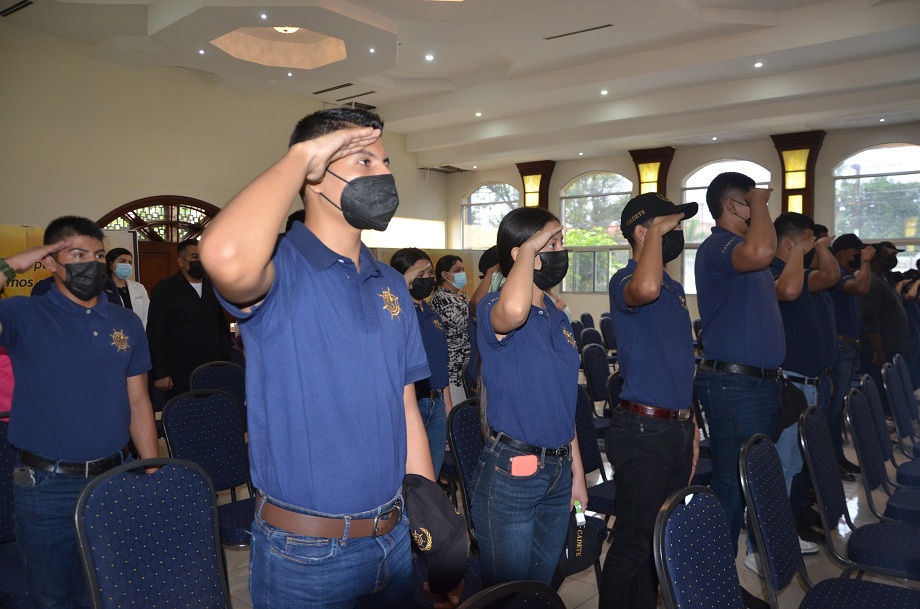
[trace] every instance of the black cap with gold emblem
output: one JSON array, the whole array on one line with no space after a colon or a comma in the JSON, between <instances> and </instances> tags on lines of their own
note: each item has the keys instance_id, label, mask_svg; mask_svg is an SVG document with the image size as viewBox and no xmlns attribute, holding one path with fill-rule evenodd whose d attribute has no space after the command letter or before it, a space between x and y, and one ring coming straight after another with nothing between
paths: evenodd
<instances>
[{"instance_id":1,"label":"black cap with gold emblem","mask_svg":"<svg viewBox=\"0 0 920 609\"><path fill-rule=\"evenodd\" d=\"M631 199L623 209L620 226L624 236L631 236L636 226L656 217L671 215L683 212L685 220L693 216L698 212L698 204L694 202L680 205L675 204L657 192L648 192Z\"/></svg>"},{"instance_id":2,"label":"black cap with gold emblem","mask_svg":"<svg viewBox=\"0 0 920 609\"><path fill-rule=\"evenodd\" d=\"M454 589L463 580L467 565L468 553L468 543L465 520L443 491L436 483L416 474L406 474L403 483L403 498L413 540L424 558L427 569L430 589L433 593L444 594Z\"/></svg>"}]
</instances>

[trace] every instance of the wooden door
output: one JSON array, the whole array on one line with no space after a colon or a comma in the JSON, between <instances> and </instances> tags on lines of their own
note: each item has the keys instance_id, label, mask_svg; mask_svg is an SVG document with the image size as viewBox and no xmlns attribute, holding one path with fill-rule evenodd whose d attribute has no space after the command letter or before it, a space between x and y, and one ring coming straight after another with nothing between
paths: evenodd
<instances>
[{"instance_id":1,"label":"wooden door","mask_svg":"<svg viewBox=\"0 0 920 609\"><path fill-rule=\"evenodd\" d=\"M137 265L141 283L146 287L147 291L151 293L154 286L162 280L177 273L179 269L177 261L178 255L177 251L178 243L139 241L138 246L139 259Z\"/></svg>"}]
</instances>

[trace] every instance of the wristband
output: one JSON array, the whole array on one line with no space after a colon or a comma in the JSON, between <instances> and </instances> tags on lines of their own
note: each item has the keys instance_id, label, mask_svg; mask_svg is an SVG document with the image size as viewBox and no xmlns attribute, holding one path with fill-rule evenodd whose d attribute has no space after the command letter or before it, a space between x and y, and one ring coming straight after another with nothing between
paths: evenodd
<instances>
[{"instance_id":1,"label":"wristband","mask_svg":"<svg viewBox=\"0 0 920 609\"><path fill-rule=\"evenodd\" d=\"M7 263L5 259L0 258L0 271L7 277L8 281L13 281L16 276L16 271Z\"/></svg>"}]
</instances>

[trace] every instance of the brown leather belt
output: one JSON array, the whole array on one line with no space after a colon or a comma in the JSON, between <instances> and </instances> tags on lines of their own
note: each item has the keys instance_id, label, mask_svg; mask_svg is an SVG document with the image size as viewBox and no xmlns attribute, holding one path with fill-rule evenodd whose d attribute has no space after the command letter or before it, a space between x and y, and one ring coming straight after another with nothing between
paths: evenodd
<instances>
[{"instance_id":1,"label":"brown leather belt","mask_svg":"<svg viewBox=\"0 0 920 609\"><path fill-rule=\"evenodd\" d=\"M262 498L260 505L262 519L271 526L302 536L332 539L343 539L345 535L346 518L333 518L313 516L289 510L271 503ZM402 512L402 500L398 499L389 510L373 518L351 519L348 531L348 538L373 537L389 534L401 520Z\"/></svg>"},{"instance_id":2,"label":"brown leather belt","mask_svg":"<svg viewBox=\"0 0 920 609\"><path fill-rule=\"evenodd\" d=\"M675 410L657 407L633 402L626 400L622 400L620 404L628 410L634 413L655 418L664 419L687 420L692 417L692 409Z\"/></svg>"}]
</instances>

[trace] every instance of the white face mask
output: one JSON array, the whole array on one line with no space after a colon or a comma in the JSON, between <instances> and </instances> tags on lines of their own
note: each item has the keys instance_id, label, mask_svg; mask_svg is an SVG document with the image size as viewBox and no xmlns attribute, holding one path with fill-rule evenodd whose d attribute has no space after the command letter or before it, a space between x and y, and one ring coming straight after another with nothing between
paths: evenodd
<instances>
[{"instance_id":1,"label":"white face mask","mask_svg":"<svg viewBox=\"0 0 920 609\"><path fill-rule=\"evenodd\" d=\"M451 282L456 289L461 290L467 285L467 277L465 272L461 271L454 274L454 281Z\"/></svg>"}]
</instances>

